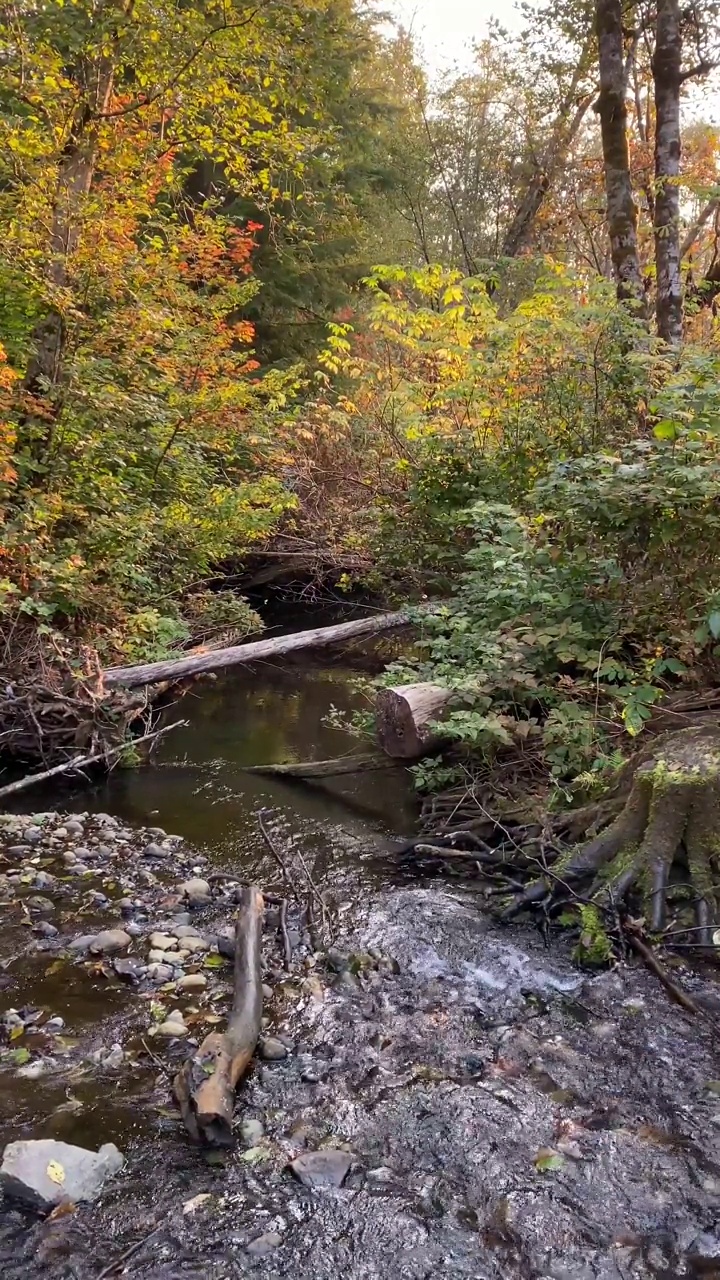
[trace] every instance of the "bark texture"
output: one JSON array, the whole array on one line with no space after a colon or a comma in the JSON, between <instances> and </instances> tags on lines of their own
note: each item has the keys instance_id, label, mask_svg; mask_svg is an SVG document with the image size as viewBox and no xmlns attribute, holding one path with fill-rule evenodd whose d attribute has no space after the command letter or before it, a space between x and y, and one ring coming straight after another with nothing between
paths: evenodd
<instances>
[{"instance_id":1,"label":"bark texture","mask_svg":"<svg viewBox=\"0 0 720 1280\"><path fill-rule=\"evenodd\" d=\"M596 29L599 51L600 92L596 105L600 117L604 166L608 230L613 271L619 299L633 303L639 313L645 314L645 299L637 243L637 211L632 191L627 133L626 78L623 38L623 14L620 0L596 0Z\"/></svg>"},{"instance_id":2,"label":"bark texture","mask_svg":"<svg viewBox=\"0 0 720 1280\"><path fill-rule=\"evenodd\" d=\"M436 728L436 722L443 712L450 698L450 693L446 688L430 683L420 683L381 689L378 693L376 703L376 723L378 743L388 756L394 759L416 760L434 749L442 740L442 733Z\"/></svg>"},{"instance_id":3,"label":"bark texture","mask_svg":"<svg viewBox=\"0 0 720 1280\"><path fill-rule=\"evenodd\" d=\"M683 339L683 306L681 273L679 185L681 149L680 106L682 42L679 0L658 0L657 9L655 49L652 64L656 110L655 153L655 206L654 229L657 286L656 295L656 319L659 336L671 346L678 347Z\"/></svg>"}]
</instances>

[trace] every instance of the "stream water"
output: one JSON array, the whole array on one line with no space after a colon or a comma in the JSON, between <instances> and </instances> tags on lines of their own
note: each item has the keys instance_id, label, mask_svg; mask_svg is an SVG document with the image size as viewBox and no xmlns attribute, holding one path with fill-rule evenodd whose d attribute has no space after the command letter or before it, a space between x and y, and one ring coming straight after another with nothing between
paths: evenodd
<instances>
[{"instance_id":1,"label":"stream water","mask_svg":"<svg viewBox=\"0 0 720 1280\"><path fill-rule=\"evenodd\" d=\"M558 941L550 951L535 931L501 930L482 911L475 884L409 881L393 859L393 839L411 832L418 807L403 769L345 776L321 788L300 786L242 771L251 764L337 757L358 749L353 737L327 723L328 713L363 705L350 670L330 667L261 668L205 683L167 714L190 723L164 738L150 767L114 773L99 785L33 793L33 808L89 815L111 814L128 827L162 828L181 837L190 851L183 872L209 869L282 890L279 868L259 834L257 813L262 809L290 866L306 864L330 906L333 948L353 963L314 960L301 943L290 974L272 957L268 963L270 1032L284 1037L291 1051L284 1061L263 1063L243 1087L239 1112L263 1123L264 1137L212 1163L191 1146L170 1108L168 1078L175 1050L159 1044L118 1070L86 1065L111 1045L137 1043L138 995L88 966L50 964L44 951L26 953L27 928L9 911L0 934L0 1009L36 1006L63 1018L72 1070L35 1078L0 1069L0 1140L50 1136L92 1146L114 1140L128 1156L127 1167L98 1203L53 1221L35 1221L9 1203L0 1207L0 1274L8 1280L97 1280L108 1262L139 1246L113 1273L145 1280L228 1280L254 1272L312 1280L414 1280L440 1276L455 1280L599 1280L720 1276L720 1065L711 1028L691 1023L641 968L584 976ZM296 1182L286 1167L298 1153L328 1146L348 1150L354 1162L342 1188L310 1192ZM107 926L108 905L85 906L82 924L64 899L54 917L61 933Z\"/></svg>"}]
</instances>

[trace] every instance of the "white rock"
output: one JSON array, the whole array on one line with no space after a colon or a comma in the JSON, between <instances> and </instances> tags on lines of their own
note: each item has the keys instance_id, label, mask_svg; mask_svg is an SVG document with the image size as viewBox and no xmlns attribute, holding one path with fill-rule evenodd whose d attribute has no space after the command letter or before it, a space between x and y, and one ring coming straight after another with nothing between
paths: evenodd
<instances>
[{"instance_id":1,"label":"white rock","mask_svg":"<svg viewBox=\"0 0 720 1280\"><path fill-rule=\"evenodd\" d=\"M98 1153L68 1144L48 1139L13 1142L5 1148L0 1174L0 1186L6 1196L21 1200L34 1208L46 1211L65 1201L75 1203L95 1200L100 1193L105 1179L123 1168L124 1157L113 1143L105 1144Z\"/></svg>"}]
</instances>

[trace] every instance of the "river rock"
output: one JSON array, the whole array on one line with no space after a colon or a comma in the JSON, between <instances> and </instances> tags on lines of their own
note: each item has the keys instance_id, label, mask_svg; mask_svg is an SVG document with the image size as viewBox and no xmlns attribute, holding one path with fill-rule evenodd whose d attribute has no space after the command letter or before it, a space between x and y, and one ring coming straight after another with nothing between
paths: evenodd
<instances>
[{"instance_id":1,"label":"river rock","mask_svg":"<svg viewBox=\"0 0 720 1280\"><path fill-rule=\"evenodd\" d=\"M0 1173L0 1186L7 1197L20 1200L38 1210L47 1211L66 1200L74 1203L96 1200L106 1179L120 1170L124 1164L124 1157L113 1143L104 1144L97 1153L79 1147L49 1139L12 1142L5 1148Z\"/></svg>"},{"instance_id":2,"label":"river rock","mask_svg":"<svg viewBox=\"0 0 720 1280\"><path fill-rule=\"evenodd\" d=\"M45 920L41 920L33 926L33 932L42 937L48 938L57 936L59 932L58 928Z\"/></svg>"},{"instance_id":3,"label":"river rock","mask_svg":"<svg viewBox=\"0 0 720 1280\"><path fill-rule=\"evenodd\" d=\"M197 939L202 940L202 936L198 930L190 924L179 923L173 925L169 932L178 939Z\"/></svg>"},{"instance_id":4,"label":"river rock","mask_svg":"<svg viewBox=\"0 0 720 1280\"><path fill-rule=\"evenodd\" d=\"M244 1144L249 1148L256 1146L262 1139L265 1131L263 1124L259 1119L250 1117L242 1121L240 1128L241 1138Z\"/></svg>"},{"instance_id":5,"label":"river rock","mask_svg":"<svg viewBox=\"0 0 720 1280\"><path fill-rule=\"evenodd\" d=\"M28 826L23 832L23 839L25 843L32 845L39 843L43 837L43 832L38 826Z\"/></svg>"},{"instance_id":6,"label":"river rock","mask_svg":"<svg viewBox=\"0 0 720 1280\"><path fill-rule=\"evenodd\" d=\"M134 982L139 980L145 971L145 967L137 960L131 957L125 958L118 958L114 960L113 967L114 971L118 977L125 981Z\"/></svg>"},{"instance_id":7,"label":"river rock","mask_svg":"<svg viewBox=\"0 0 720 1280\"><path fill-rule=\"evenodd\" d=\"M156 982L165 983L171 981L174 975L174 970L172 966L161 963L151 963L147 969L147 977Z\"/></svg>"},{"instance_id":8,"label":"river rock","mask_svg":"<svg viewBox=\"0 0 720 1280\"><path fill-rule=\"evenodd\" d=\"M149 964L157 964L174 966L181 964L181 958L178 952L167 952L157 949L152 949L149 953Z\"/></svg>"},{"instance_id":9,"label":"river rock","mask_svg":"<svg viewBox=\"0 0 720 1280\"><path fill-rule=\"evenodd\" d=\"M211 886L207 881L199 878L192 878L182 883L179 887L179 891L187 900L191 906L198 906L203 905L209 901L211 894Z\"/></svg>"},{"instance_id":10,"label":"river rock","mask_svg":"<svg viewBox=\"0 0 720 1280\"><path fill-rule=\"evenodd\" d=\"M282 1236L276 1232L267 1232L250 1242L247 1247L247 1252L253 1256L262 1257L272 1252L280 1246L282 1242Z\"/></svg>"},{"instance_id":11,"label":"river rock","mask_svg":"<svg viewBox=\"0 0 720 1280\"><path fill-rule=\"evenodd\" d=\"M149 843L142 851L141 856L149 858L164 858L168 852L156 843Z\"/></svg>"},{"instance_id":12,"label":"river rock","mask_svg":"<svg viewBox=\"0 0 720 1280\"><path fill-rule=\"evenodd\" d=\"M82 823L75 819L66 821L64 830L66 834L72 837L79 837L84 835L84 827Z\"/></svg>"},{"instance_id":13,"label":"river rock","mask_svg":"<svg viewBox=\"0 0 720 1280\"><path fill-rule=\"evenodd\" d=\"M155 1034L167 1038L182 1038L189 1034L187 1026L175 1017L169 1018L155 1028Z\"/></svg>"},{"instance_id":14,"label":"river rock","mask_svg":"<svg viewBox=\"0 0 720 1280\"><path fill-rule=\"evenodd\" d=\"M280 1061L288 1056L288 1050L284 1044L278 1039L270 1037L265 1039L261 1042L260 1051L262 1058L267 1061Z\"/></svg>"},{"instance_id":15,"label":"river rock","mask_svg":"<svg viewBox=\"0 0 720 1280\"><path fill-rule=\"evenodd\" d=\"M176 949L178 945L177 938L160 932L155 932L150 935L149 941L151 949L163 951L170 951Z\"/></svg>"},{"instance_id":16,"label":"river rock","mask_svg":"<svg viewBox=\"0 0 720 1280\"><path fill-rule=\"evenodd\" d=\"M101 931L93 938L89 948L92 953L99 954L111 954L125 949L131 944L131 937L125 930L118 928Z\"/></svg>"},{"instance_id":17,"label":"river rock","mask_svg":"<svg viewBox=\"0 0 720 1280\"><path fill-rule=\"evenodd\" d=\"M98 935L82 935L70 941L67 945L69 950L73 952L80 952L87 951Z\"/></svg>"},{"instance_id":18,"label":"river rock","mask_svg":"<svg viewBox=\"0 0 720 1280\"><path fill-rule=\"evenodd\" d=\"M319 1151L303 1153L290 1163L290 1168L295 1176L305 1186L311 1189L341 1186L351 1166L352 1156L345 1151L334 1149L327 1149Z\"/></svg>"},{"instance_id":19,"label":"river rock","mask_svg":"<svg viewBox=\"0 0 720 1280\"><path fill-rule=\"evenodd\" d=\"M183 937L179 940L182 950L186 953L198 953L209 949L209 943L201 937Z\"/></svg>"},{"instance_id":20,"label":"river rock","mask_svg":"<svg viewBox=\"0 0 720 1280\"><path fill-rule=\"evenodd\" d=\"M197 973L191 973L180 978L177 984L177 991L200 991L205 989L207 985L207 979L203 974Z\"/></svg>"},{"instance_id":21,"label":"river rock","mask_svg":"<svg viewBox=\"0 0 720 1280\"><path fill-rule=\"evenodd\" d=\"M42 915L48 915L55 911L55 905L52 900L42 896L37 895L25 899L25 904L30 910Z\"/></svg>"}]
</instances>

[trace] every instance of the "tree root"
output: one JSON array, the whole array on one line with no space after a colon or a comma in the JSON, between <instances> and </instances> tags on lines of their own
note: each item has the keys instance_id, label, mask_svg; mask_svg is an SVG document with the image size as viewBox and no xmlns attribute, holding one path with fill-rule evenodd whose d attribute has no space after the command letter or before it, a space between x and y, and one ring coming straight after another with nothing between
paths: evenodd
<instances>
[{"instance_id":1,"label":"tree root","mask_svg":"<svg viewBox=\"0 0 720 1280\"><path fill-rule=\"evenodd\" d=\"M638 898L649 930L660 935L667 923L669 889L673 883L672 873L680 866L682 882L689 882L694 898L696 935L699 945L713 947L713 930L720 922L720 729L715 725L703 725L658 737L623 768L620 786L616 784L609 798L616 804L624 784L630 783L629 793L614 819L583 844L552 862L506 909L506 920L539 903L581 890L595 902L616 905L634 897ZM605 818L611 813L606 805Z\"/></svg>"}]
</instances>

